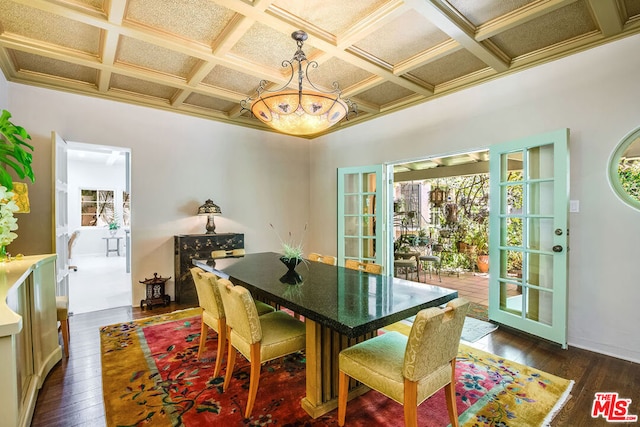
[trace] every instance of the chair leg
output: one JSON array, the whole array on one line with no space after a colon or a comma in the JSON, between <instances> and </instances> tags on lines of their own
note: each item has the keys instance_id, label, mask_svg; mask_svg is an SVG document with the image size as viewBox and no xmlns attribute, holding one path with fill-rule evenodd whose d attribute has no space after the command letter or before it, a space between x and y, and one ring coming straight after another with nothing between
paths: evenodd
<instances>
[{"instance_id":1,"label":"chair leg","mask_svg":"<svg viewBox=\"0 0 640 427\"><path fill-rule=\"evenodd\" d=\"M201 359L206 345L206 340L208 332L208 326L203 320L201 323L201 329L197 359Z\"/></svg>"},{"instance_id":2,"label":"chair leg","mask_svg":"<svg viewBox=\"0 0 640 427\"><path fill-rule=\"evenodd\" d=\"M417 382L411 381L405 378L404 383L404 402L403 402L405 422L405 427L417 427Z\"/></svg>"},{"instance_id":3,"label":"chair leg","mask_svg":"<svg viewBox=\"0 0 640 427\"><path fill-rule=\"evenodd\" d=\"M226 323L225 319L218 319L218 344L216 358L216 362L213 374L214 378L218 376L221 368L221 363L224 356L224 351L227 341L227 330Z\"/></svg>"},{"instance_id":4,"label":"chair leg","mask_svg":"<svg viewBox=\"0 0 640 427\"><path fill-rule=\"evenodd\" d=\"M341 427L345 425L346 411L349 378L343 371L339 371L339 383L338 406L338 425Z\"/></svg>"},{"instance_id":5,"label":"chair leg","mask_svg":"<svg viewBox=\"0 0 640 427\"><path fill-rule=\"evenodd\" d=\"M235 363L236 355L236 349L232 345L230 339L228 339L228 352L226 372L224 381L223 386L223 391L227 389L232 375ZM227 334L230 338L230 328L227 327Z\"/></svg>"},{"instance_id":6,"label":"chair leg","mask_svg":"<svg viewBox=\"0 0 640 427\"><path fill-rule=\"evenodd\" d=\"M261 365L260 352L260 342L251 344L250 353L251 361L250 384L247 405L245 412L245 418L249 418L251 414L256 398L259 384L260 376Z\"/></svg>"},{"instance_id":7,"label":"chair leg","mask_svg":"<svg viewBox=\"0 0 640 427\"><path fill-rule=\"evenodd\" d=\"M68 319L62 319L64 320L60 320L60 323L62 335L65 354L68 359L70 353L69 348L69 328Z\"/></svg>"},{"instance_id":8,"label":"chair leg","mask_svg":"<svg viewBox=\"0 0 640 427\"><path fill-rule=\"evenodd\" d=\"M451 362L452 371L451 382L445 386L445 393L447 408L449 416L451 423L451 427L459 427L457 408L456 407L456 398L455 391L456 377L455 373L456 363L455 357Z\"/></svg>"}]
</instances>

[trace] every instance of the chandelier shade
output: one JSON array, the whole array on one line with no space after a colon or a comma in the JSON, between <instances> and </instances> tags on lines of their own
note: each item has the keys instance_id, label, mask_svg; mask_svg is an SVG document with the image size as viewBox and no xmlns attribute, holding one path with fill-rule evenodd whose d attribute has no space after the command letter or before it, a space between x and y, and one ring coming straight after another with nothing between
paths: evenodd
<instances>
[{"instance_id":1,"label":"chandelier shade","mask_svg":"<svg viewBox=\"0 0 640 427\"><path fill-rule=\"evenodd\" d=\"M319 65L314 61L309 62L302 50L303 41L307 39L307 34L302 30L292 33L292 38L297 41L298 49L290 61L284 60L282 66L291 68L291 75L287 84L276 90L271 90L267 88L268 81L261 81L254 98L247 98L240 103L244 110L250 110L253 115L267 125L283 133L302 136L315 134L323 131L336 124L346 117L348 119L350 113L357 113L356 106L350 100L341 98L341 91L337 82L332 83L334 91L326 92L318 88L309 80L308 73L309 68L315 68ZM289 87L297 73L297 91ZM302 62L306 62L306 67L302 66Z\"/></svg>"}]
</instances>

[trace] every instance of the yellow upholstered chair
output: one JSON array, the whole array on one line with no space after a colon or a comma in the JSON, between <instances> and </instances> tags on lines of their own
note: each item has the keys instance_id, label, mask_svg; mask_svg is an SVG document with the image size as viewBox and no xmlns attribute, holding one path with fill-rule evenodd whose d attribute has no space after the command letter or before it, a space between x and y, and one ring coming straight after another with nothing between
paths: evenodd
<instances>
[{"instance_id":1,"label":"yellow upholstered chair","mask_svg":"<svg viewBox=\"0 0 640 427\"><path fill-rule=\"evenodd\" d=\"M319 262L321 255L318 253L310 253L308 256L308 258L310 261Z\"/></svg>"},{"instance_id":2,"label":"yellow upholstered chair","mask_svg":"<svg viewBox=\"0 0 640 427\"><path fill-rule=\"evenodd\" d=\"M345 262L345 267L350 269L359 270L360 270L360 265L363 264L358 261L353 259L347 259Z\"/></svg>"},{"instance_id":3,"label":"yellow upholstered chair","mask_svg":"<svg viewBox=\"0 0 640 427\"><path fill-rule=\"evenodd\" d=\"M217 283L227 315L228 341L228 359L223 389L227 389L233 372L237 350L251 363L248 399L244 417L249 419L257 394L261 367L262 363L305 349L306 337L306 329L304 323L281 311L258 316L252 296L246 288L239 286L234 286L227 279L219 279Z\"/></svg>"},{"instance_id":4,"label":"yellow upholstered chair","mask_svg":"<svg viewBox=\"0 0 640 427\"><path fill-rule=\"evenodd\" d=\"M215 259L219 258L223 258L227 257L227 251L225 250L215 250L211 252L211 258Z\"/></svg>"},{"instance_id":5,"label":"yellow upholstered chair","mask_svg":"<svg viewBox=\"0 0 640 427\"><path fill-rule=\"evenodd\" d=\"M68 317L69 300L68 296L56 296L56 310L57 320L59 323L59 329L62 334L64 349L66 357L69 357L70 352L69 349L69 328Z\"/></svg>"},{"instance_id":6,"label":"yellow upholstered chair","mask_svg":"<svg viewBox=\"0 0 640 427\"><path fill-rule=\"evenodd\" d=\"M374 263L364 263L356 260L350 259L345 260L345 267L351 269L362 271L366 271L367 273L378 274L382 274L383 269L382 265Z\"/></svg>"},{"instance_id":7,"label":"yellow upholstered chair","mask_svg":"<svg viewBox=\"0 0 640 427\"><path fill-rule=\"evenodd\" d=\"M233 249L231 255L235 257L244 256L246 253L245 249Z\"/></svg>"},{"instance_id":8,"label":"yellow upholstered chair","mask_svg":"<svg viewBox=\"0 0 640 427\"><path fill-rule=\"evenodd\" d=\"M378 274L382 274L383 270L383 266L375 263L364 263L364 268L367 273Z\"/></svg>"},{"instance_id":9,"label":"yellow upholstered chair","mask_svg":"<svg viewBox=\"0 0 640 427\"><path fill-rule=\"evenodd\" d=\"M337 258L333 256L325 255L323 255L320 260L322 263L330 265L337 265Z\"/></svg>"},{"instance_id":10,"label":"yellow upholstered chair","mask_svg":"<svg viewBox=\"0 0 640 427\"><path fill-rule=\"evenodd\" d=\"M212 273L207 272L198 267L192 267L191 272L196 288L199 304L202 309L201 332L197 357L200 359L205 348L209 327L218 333L218 345L216 357L216 361L213 376L217 377L220 370L223 353L225 349L227 337L227 332L224 309L220 295L216 284L218 277ZM256 308L259 315L274 311L276 309L259 301Z\"/></svg>"},{"instance_id":11,"label":"yellow upholstered chair","mask_svg":"<svg viewBox=\"0 0 640 427\"><path fill-rule=\"evenodd\" d=\"M448 303L446 309L430 308L422 310L417 314L408 337L396 332L389 332L360 343L341 351L339 355L339 371L338 425L343 426L345 422L349 377L354 379L398 402L404 406L405 426L417 427L417 406L440 389L445 387L446 403L452 427L458 426L455 392L455 364L463 325L469 303L463 299L459 298Z\"/></svg>"},{"instance_id":12,"label":"yellow upholstered chair","mask_svg":"<svg viewBox=\"0 0 640 427\"><path fill-rule=\"evenodd\" d=\"M308 259L311 261L319 262L330 265L336 265L337 263L337 258L333 256L323 255L316 253L313 253L309 254Z\"/></svg>"}]
</instances>

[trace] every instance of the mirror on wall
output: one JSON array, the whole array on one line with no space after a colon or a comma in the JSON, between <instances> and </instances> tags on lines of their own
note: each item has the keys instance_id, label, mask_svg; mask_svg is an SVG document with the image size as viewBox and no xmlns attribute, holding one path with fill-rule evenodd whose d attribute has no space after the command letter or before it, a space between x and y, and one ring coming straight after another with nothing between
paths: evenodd
<instances>
[{"instance_id":1,"label":"mirror on wall","mask_svg":"<svg viewBox=\"0 0 640 427\"><path fill-rule=\"evenodd\" d=\"M614 190L623 202L635 208L640 210L640 128L637 128L622 139L612 156L609 165L609 174L610 182Z\"/></svg>"}]
</instances>

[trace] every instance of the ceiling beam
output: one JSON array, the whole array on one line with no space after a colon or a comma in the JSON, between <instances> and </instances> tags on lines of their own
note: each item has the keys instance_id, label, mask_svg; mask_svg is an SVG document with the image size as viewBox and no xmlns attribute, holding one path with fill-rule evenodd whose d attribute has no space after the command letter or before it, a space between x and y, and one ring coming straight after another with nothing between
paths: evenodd
<instances>
[{"instance_id":1,"label":"ceiling beam","mask_svg":"<svg viewBox=\"0 0 640 427\"><path fill-rule=\"evenodd\" d=\"M593 13L595 19L602 33L605 37L612 36L622 32L623 28L616 0L588 0L588 4Z\"/></svg>"},{"instance_id":2,"label":"ceiling beam","mask_svg":"<svg viewBox=\"0 0 640 427\"><path fill-rule=\"evenodd\" d=\"M489 161L478 162L452 166L440 166L433 168L394 173L394 182L418 181L423 180L445 178L456 176L462 176L489 173ZM508 170L518 170L522 169L522 162L517 160L509 160ZM404 163L402 167L408 167ZM437 159L428 159L434 161Z\"/></svg>"}]
</instances>

